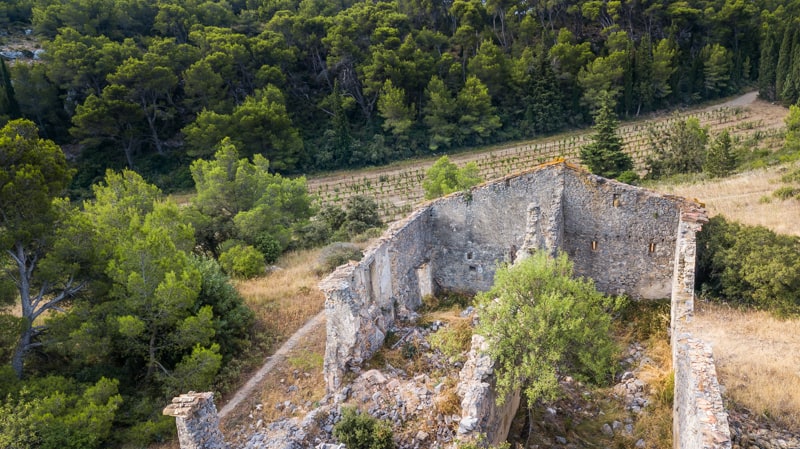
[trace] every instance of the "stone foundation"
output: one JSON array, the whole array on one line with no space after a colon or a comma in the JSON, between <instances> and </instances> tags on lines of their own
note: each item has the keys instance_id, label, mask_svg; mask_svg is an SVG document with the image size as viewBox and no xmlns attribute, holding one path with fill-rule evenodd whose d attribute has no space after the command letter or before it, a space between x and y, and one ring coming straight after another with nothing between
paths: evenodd
<instances>
[{"instance_id":1,"label":"stone foundation","mask_svg":"<svg viewBox=\"0 0 800 449\"><path fill-rule=\"evenodd\" d=\"M491 288L498 264L514 262L534 250L565 251L573 262L577 275L593 278L598 289L608 294L625 294L638 299L672 298L671 334L675 377L674 448L682 449L730 449L730 437L710 350L686 331L693 312L696 235L707 218L697 204L680 198L655 193L595 176L565 163L553 163L430 202L390 228L365 254L362 260L338 268L319 285L326 295L327 341L324 365L326 387L332 398L342 388L346 371L355 371L382 346L387 333L400 320L413 321L424 296L445 291L476 293ZM520 396L507 398L505 408L497 408L492 383L492 362L479 352L480 337L475 338L469 363L462 370L459 388L463 408L458 432L466 437L483 432L494 442L504 441ZM163 412L176 417L182 449L226 447L219 430L211 393L191 393L175 399Z\"/></svg>"}]
</instances>

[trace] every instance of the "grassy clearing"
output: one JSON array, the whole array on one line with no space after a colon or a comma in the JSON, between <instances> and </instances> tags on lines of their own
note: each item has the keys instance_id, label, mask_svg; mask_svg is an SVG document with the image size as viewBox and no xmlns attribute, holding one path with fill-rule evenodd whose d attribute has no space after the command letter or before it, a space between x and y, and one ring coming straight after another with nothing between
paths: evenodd
<instances>
[{"instance_id":1,"label":"grassy clearing","mask_svg":"<svg viewBox=\"0 0 800 449\"><path fill-rule=\"evenodd\" d=\"M695 198L704 203L710 215L723 215L727 218L744 224L764 226L778 233L800 236L800 202L796 199L781 200L772 196L773 192L782 186L781 178L796 168L797 164L750 171L726 178L718 179L699 179L686 183L676 184L672 182L657 183L650 186L653 190L691 198Z\"/></svg>"},{"instance_id":2,"label":"grassy clearing","mask_svg":"<svg viewBox=\"0 0 800 449\"><path fill-rule=\"evenodd\" d=\"M800 339L800 318L785 320L776 318L767 312L735 309L725 305L702 303L698 305L693 328L698 336L712 345L720 382L725 386L725 396L736 404L790 429L800 428Z\"/></svg>"},{"instance_id":3,"label":"grassy clearing","mask_svg":"<svg viewBox=\"0 0 800 449\"><path fill-rule=\"evenodd\" d=\"M236 282L236 288L244 298L246 303L256 314L257 327L266 331L277 342L283 342L311 318L321 311L324 303L324 295L317 287L321 277L314 272L314 262L319 254L319 249L290 252L281 257L277 264L280 269L262 277Z\"/></svg>"}]
</instances>

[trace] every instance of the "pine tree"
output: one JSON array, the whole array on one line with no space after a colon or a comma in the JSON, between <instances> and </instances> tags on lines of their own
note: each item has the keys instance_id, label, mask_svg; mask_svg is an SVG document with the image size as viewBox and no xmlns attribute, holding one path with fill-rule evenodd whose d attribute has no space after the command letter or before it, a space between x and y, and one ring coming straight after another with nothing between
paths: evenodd
<instances>
[{"instance_id":1,"label":"pine tree","mask_svg":"<svg viewBox=\"0 0 800 449\"><path fill-rule=\"evenodd\" d=\"M724 130L713 142L707 152L706 160L702 169L712 177L721 177L726 176L734 170L736 164L735 155L732 148L732 140L727 130Z\"/></svg>"},{"instance_id":2,"label":"pine tree","mask_svg":"<svg viewBox=\"0 0 800 449\"><path fill-rule=\"evenodd\" d=\"M783 86L786 78L792 65L793 43L793 38L794 32L792 27L786 27L780 47L776 69L776 78L775 87L776 95L780 97L783 90Z\"/></svg>"},{"instance_id":3,"label":"pine tree","mask_svg":"<svg viewBox=\"0 0 800 449\"><path fill-rule=\"evenodd\" d=\"M796 103L800 95L800 30L795 30L793 34L790 57L790 62L789 69L783 81L782 89L778 92L784 104L789 105Z\"/></svg>"},{"instance_id":4,"label":"pine tree","mask_svg":"<svg viewBox=\"0 0 800 449\"><path fill-rule=\"evenodd\" d=\"M601 94L601 106L594 118L595 122L594 129L595 133L592 137L593 142L583 147L580 153L581 160L589 169L592 173L609 178L615 178L624 172L633 169L632 158L622 151L623 140L617 133L618 121L614 113L614 102L610 94L606 93Z\"/></svg>"},{"instance_id":5,"label":"pine tree","mask_svg":"<svg viewBox=\"0 0 800 449\"><path fill-rule=\"evenodd\" d=\"M778 56L776 52L775 38L772 32L768 30L765 34L765 38L762 44L759 69L759 94L761 98L770 101L776 100L776 91L775 87L776 77L776 68Z\"/></svg>"},{"instance_id":6,"label":"pine tree","mask_svg":"<svg viewBox=\"0 0 800 449\"><path fill-rule=\"evenodd\" d=\"M11 120L16 119L21 117L20 109L16 99L9 71L5 63L4 59L0 58L0 119Z\"/></svg>"},{"instance_id":7,"label":"pine tree","mask_svg":"<svg viewBox=\"0 0 800 449\"><path fill-rule=\"evenodd\" d=\"M353 144L350 132L349 122L344 108L341 89L337 78L334 84L334 89L332 95L332 107L333 111L332 126L332 131L334 134L334 159L339 166L347 166L351 161L353 150Z\"/></svg>"}]
</instances>

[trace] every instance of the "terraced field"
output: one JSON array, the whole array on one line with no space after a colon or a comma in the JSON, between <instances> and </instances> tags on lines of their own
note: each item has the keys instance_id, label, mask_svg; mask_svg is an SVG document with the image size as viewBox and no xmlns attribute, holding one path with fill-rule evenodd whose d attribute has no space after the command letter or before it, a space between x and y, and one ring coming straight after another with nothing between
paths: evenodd
<instances>
[{"instance_id":1,"label":"terraced field","mask_svg":"<svg viewBox=\"0 0 800 449\"><path fill-rule=\"evenodd\" d=\"M726 103L700 110L688 111L667 116L625 124L619 128L627 151L633 158L637 170L642 171L649 151L647 138L649 128L664 129L676 120L691 117L697 118L701 124L709 126L712 136L727 128L736 142L745 144L751 148L776 148L781 145L781 133L784 126L783 119L787 113L785 108L755 99L755 93L750 93ZM308 182L310 192L317 197L321 205L334 204L343 205L350 196L364 194L375 198L379 205L381 216L387 221L392 221L405 215L423 200L422 182L426 171L437 158L433 156L429 159L412 161L390 166L351 172L341 172L321 177L310 178ZM451 160L460 166L471 161L475 161L484 179L491 180L558 158L577 163L580 148L589 142L591 129L535 140L450 156Z\"/></svg>"}]
</instances>

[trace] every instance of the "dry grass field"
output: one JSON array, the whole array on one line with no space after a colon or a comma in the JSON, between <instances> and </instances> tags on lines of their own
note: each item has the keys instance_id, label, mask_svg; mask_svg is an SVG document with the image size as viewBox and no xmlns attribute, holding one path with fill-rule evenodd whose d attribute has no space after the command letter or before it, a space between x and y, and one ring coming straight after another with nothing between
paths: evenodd
<instances>
[{"instance_id":1,"label":"dry grass field","mask_svg":"<svg viewBox=\"0 0 800 449\"><path fill-rule=\"evenodd\" d=\"M280 343L289 337L307 321L321 311L324 303L324 297L317 285L321 278L314 271L314 262L319 252L319 249L292 252L285 255L278 261L278 269L267 275L248 280L236 282L236 287L245 300L246 304L255 312L257 323L262 326Z\"/></svg>"},{"instance_id":2,"label":"dry grass field","mask_svg":"<svg viewBox=\"0 0 800 449\"><path fill-rule=\"evenodd\" d=\"M683 184L657 184L650 187L658 191L696 199L705 204L710 216L722 215L729 219L750 225L761 225L779 233L800 236L800 200L796 199L781 200L772 196L772 192L781 186L780 178L790 170L793 166L785 165L750 171L722 179L705 180ZM800 166L796 163L794 168Z\"/></svg>"},{"instance_id":3,"label":"dry grass field","mask_svg":"<svg viewBox=\"0 0 800 449\"><path fill-rule=\"evenodd\" d=\"M697 312L693 325L695 334L712 345L719 378L726 390L725 394L729 399L759 415L770 418L788 429L800 429L800 319L782 320L774 317L766 312L737 310L724 305L704 304L698 303Z\"/></svg>"}]
</instances>

